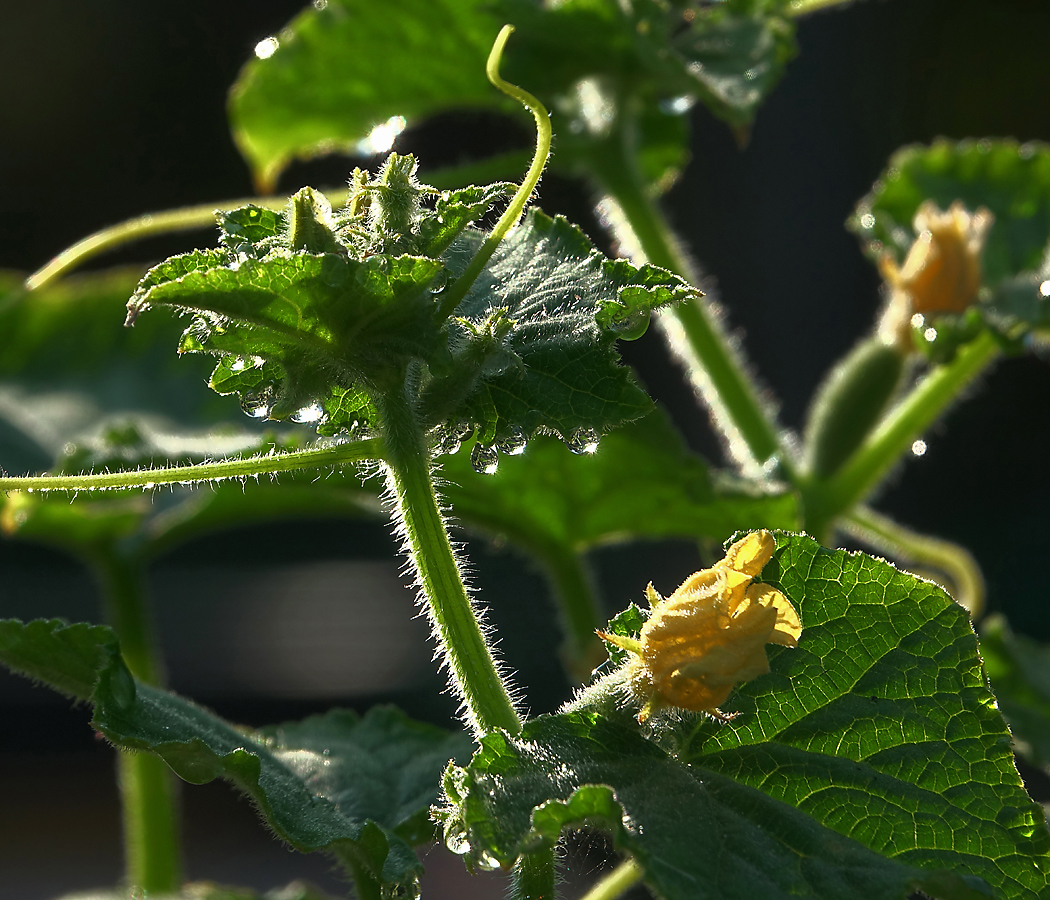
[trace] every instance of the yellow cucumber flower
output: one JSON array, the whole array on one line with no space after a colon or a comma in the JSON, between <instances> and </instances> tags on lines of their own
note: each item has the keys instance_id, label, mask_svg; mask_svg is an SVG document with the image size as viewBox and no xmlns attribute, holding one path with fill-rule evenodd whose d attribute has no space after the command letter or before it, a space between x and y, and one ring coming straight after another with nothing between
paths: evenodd
<instances>
[{"instance_id":1,"label":"yellow cucumber flower","mask_svg":"<svg viewBox=\"0 0 1050 900\"><path fill-rule=\"evenodd\" d=\"M768 642L795 648L802 630L799 616L789 600L777 589L763 583L751 583L772 556L776 542L768 530L751 533L732 545L721 562L689 577L669 598L662 598L650 583L646 592L652 611L637 640L598 632L605 640L633 653L627 665L627 680L633 693L644 703L637 719L643 723L653 712L668 706L722 716L718 708L737 684L770 672L765 646Z\"/></svg>"},{"instance_id":2,"label":"yellow cucumber flower","mask_svg":"<svg viewBox=\"0 0 1050 900\"><path fill-rule=\"evenodd\" d=\"M956 200L945 213L932 201L927 200L919 206L912 225L918 236L909 251L901 268L887 252L879 261L881 274L891 290L890 301L880 323L880 335L889 342L910 348L912 317L963 312L976 301L982 278L981 255L995 215L983 207L972 213Z\"/></svg>"}]
</instances>

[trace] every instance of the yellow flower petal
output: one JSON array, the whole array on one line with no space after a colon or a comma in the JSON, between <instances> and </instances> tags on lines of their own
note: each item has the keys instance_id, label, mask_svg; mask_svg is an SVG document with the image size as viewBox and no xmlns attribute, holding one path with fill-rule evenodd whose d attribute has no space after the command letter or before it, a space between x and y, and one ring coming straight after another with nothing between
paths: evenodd
<instances>
[{"instance_id":1,"label":"yellow flower petal","mask_svg":"<svg viewBox=\"0 0 1050 900\"><path fill-rule=\"evenodd\" d=\"M637 648L621 638L611 641L636 655L627 663L628 682L636 696L644 701L638 720L643 721L663 706L716 713L735 685L769 672L766 643L796 646L802 628L798 613L783 593L768 585L751 583L772 556L776 541L768 531L757 531L734 543L722 561L689 577L673 594L663 600L650 583L646 593L654 610L640 632Z\"/></svg>"}]
</instances>

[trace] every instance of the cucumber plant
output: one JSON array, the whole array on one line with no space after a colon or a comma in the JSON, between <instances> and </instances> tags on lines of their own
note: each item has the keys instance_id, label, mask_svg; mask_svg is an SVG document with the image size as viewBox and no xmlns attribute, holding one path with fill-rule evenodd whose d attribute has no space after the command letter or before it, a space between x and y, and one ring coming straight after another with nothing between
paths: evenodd
<instances>
[{"instance_id":1,"label":"cucumber plant","mask_svg":"<svg viewBox=\"0 0 1050 900\"><path fill-rule=\"evenodd\" d=\"M588 892L588 900L612 900L642 880L658 898L815 897L1035 898L1050 895L1050 830L1015 769L1014 750L1047 765L1046 651L1014 636L1000 619L973 630L982 613L982 577L965 549L905 528L866 505L874 490L959 394L1001 356L1026 351L1050 324L1050 148L1006 140L948 141L900 150L849 223L888 282L886 310L817 391L801 442L779 426L714 312L656 200L686 160L686 122L668 113L700 100L742 137L795 51L795 19L838 0L401 2L399 15L351 0L313 3L247 64L230 96L233 132L265 191L292 158L358 145L378 122L414 122L453 108L532 112L538 141L524 181L469 184L457 169L430 186L412 156L392 152L373 173L356 168L339 198L310 188L218 212L219 246L169 257L137 280L123 272L72 283L62 276L96 252L156 230L153 220L94 235L25 281L4 284L5 373L32 366L32 352L85 314L84 293L122 293L133 335L96 351L101 359L170 337L157 307L182 316L176 350L208 361L214 394L235 396L247 417L302 426L268 433L171 432L121 415L62 445L47 473L0 477L0 528L10 537L54 543L85 559L105 589L107 623L0 620L0 662L92 707L94 727L118 749L128 860L124 895L241 896L237 890L184 884L172 774L194 784L223 778L251 798L265 824L296 850L329 854L363 898L416 896L421 865L413 848L438 841L473 869L506 871L518 898L556 897L557 847L568 829L605 831L624 860ZM400 536L460 708L462 731L419 723L389 706L243 730L166 689L142 585L144 570L161 549L229 523L325 512L390 517ZM562 661L581 688L558 710L527 718L482 623L449 532L449 517L516 543L549 574L566 634ZM583 555L610 541L673 536L727 544L726 554L664 597L656 587L606 624ZM639 338L654 321L725 439L731 470L717 472L690 451L618 356L617 341ZM577 227L528 204L547 165L591 179L626 258L606 259ZM834 548L846 534L902 563ZM487 168L512 179L525 162L512 153ZM199 209L161 218L172 229L200 224ZM154 506L147 493L170 485L170 499ZM552 118L564 126L549 164ZM203 503L191 485L216 486Z\"/></svg>"}]
</instances>

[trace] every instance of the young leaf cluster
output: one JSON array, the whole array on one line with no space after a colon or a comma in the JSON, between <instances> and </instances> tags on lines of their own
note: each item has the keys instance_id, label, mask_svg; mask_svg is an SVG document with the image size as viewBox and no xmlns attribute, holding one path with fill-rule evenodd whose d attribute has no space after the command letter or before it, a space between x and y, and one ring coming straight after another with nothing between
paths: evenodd
<instances>
[{"instance_id":1,"label":"young leaf cluster","mask_svg":"<svg viewBox=\"0 0 1050 900\"><path fill-rule=\"evenodd\" d=\"M482 243L482 232L469 226L508 192L503 184L440 193L417 182L413 158L391 154L376 179L356 171L346 208L333 212L323 195L305 188L293 197L285 214L251 207L220 215L221 247L172 258L148 272L127 306L129 324L149 305L168 305L193 316L180 342L180 352L209 353L220 358L209 382L216 392L239 394L245 411L254 417L314 424L321 435L348 435L378 424L377 397L405 394L425 427L461 439L475 430L483 444L523 442L539 431L553 432L570 441L577 433L598 434L647 412L651 403L618 361L614 342L643 333L651 310L695 293L680 279L654 267L605 260L573 225L533 210L499 247L458 304L449 310L443 300Z\"/></svg>"}]
</instances>

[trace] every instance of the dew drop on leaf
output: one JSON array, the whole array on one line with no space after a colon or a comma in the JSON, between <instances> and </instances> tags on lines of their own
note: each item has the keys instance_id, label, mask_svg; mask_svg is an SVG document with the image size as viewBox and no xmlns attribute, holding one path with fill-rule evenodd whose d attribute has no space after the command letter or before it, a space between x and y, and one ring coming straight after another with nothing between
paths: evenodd
<instances>
[{"instance_id":1,"label":"dew drop on leaf","mask_svg":"<svg viewBox=\"0 0 1050 900\"><path fill-rule=\"evenodd\" d=\"M650 310L639 310L618 321L608 327L622 340L636 340L645 334L650 323Z\"/></svg>"},{"instance_id":2,"label":"dew drop on leaf","mask_svg":"<svg viewBox=\"0 0 1050 900\"><path fill-rule=\"evenodd\" d=\"M272 396L270 392L263 392L257 394L253 393L242 396L241 407L244 413L254 418L265 419L269 417L272 406Z\"/></svg>"},{"instance_id":3,"label":"dew drop on leaf","mask_svg":"<svg viewBox=\"0 0 1050 900\"><path fill-rule=\"evenodd\" d=\"M472 426L464 423L460 423L446 429L441 436L437 445L437 451L439 454L452 455L458 452L463 442L469 437L473 430Z\"/></svg>"},{"instance_id":4,"label":"dew drop on leaf","mask_svg":"<svg viewBox=\"0 0 1050 900\"><path fill-rule=\"evenodd\" d=\"M575 431L568 442L568 447L574 454L581 455L587 455L595 453L598 448L600 436L594 428L580 428Z\"/></svg>"},{"instance_id":5,"label":"dew drop on leaf","mask_svg":"<svg viewBox=\"0 0 1050 900\"><path fill-rule=\"evenodd\" d=\"M522 429L515 427L505 436L496 442L496 449L501 453L512 456L516 456L524 453L527 445L527 438Z\"/></svg>"},{"instance_id":6,"label":"dew drop on leaf","mask_svg":"<svg viewBox=\"0 0 1050 900\"><path fill-rule=\"evenodd\" d=\"M441 270L430 283L429 290L431 294L438 294L442 292L446 286L447 282L447 274L445 270Z\"/></svg>"},{"instance_id":7,"label":"dew drop on leaf","mask_svg":"<svg viewBox=\"0 0 1050 900\"><path fill-rule=\"evenodd\" d=\"M696 102L696 97L689 95L682 95L675 97L666 99L659 101L659 107L662 112L669 115L682 115L690 110Z\"/></svg>"},{"instance_id":8,"label":"dew drop on leaf","mask_svg":"<svg viewBox=\"0 0 1050 900\"><path fill-rule=\"evenodd\" d=\"M324 420L325 416L324 410L320 403L316 401L300 409L295 412L289 417L292 422L304 424L319 424Z\"/></svg>"},{"instance_id":9,"label":"dew drop on leaf","mask_svg":"<svg viewBox=\"0 0 1050 900\"><path fill-rule=\"evenodd\" d=\"M478 855L475 861L477 868L487 871L493 871L500 868L499 860L494 856L486 851L484 851Z\"/></svg>"},{"instance_id":10,"label":"dew drop on leaf","mask_svg":"<svg viewBox=\"0 0 1050 900\"><path fill-rule=\"evenodd\" d=\"M475 471L481 474L494 474L498 467L498 453L494 446L476 443L471 452L470 462Z\"/></svg>"}]
</instances>

